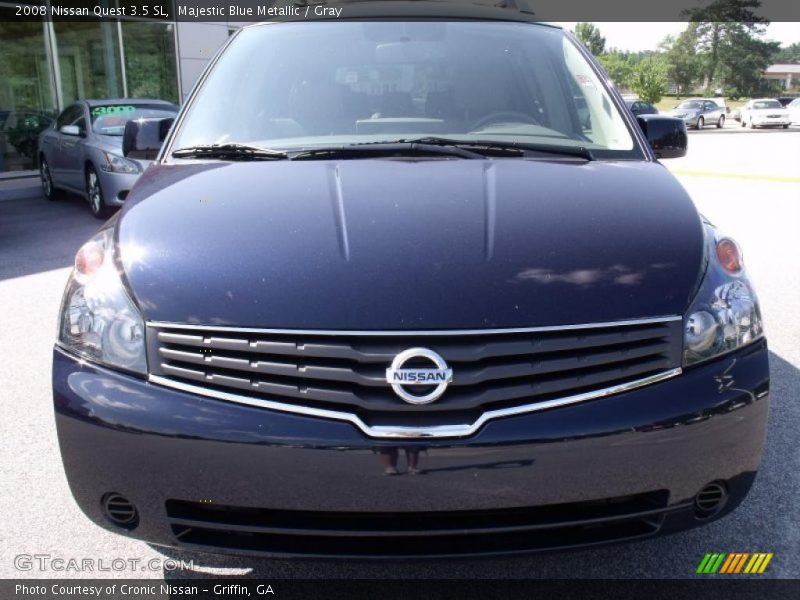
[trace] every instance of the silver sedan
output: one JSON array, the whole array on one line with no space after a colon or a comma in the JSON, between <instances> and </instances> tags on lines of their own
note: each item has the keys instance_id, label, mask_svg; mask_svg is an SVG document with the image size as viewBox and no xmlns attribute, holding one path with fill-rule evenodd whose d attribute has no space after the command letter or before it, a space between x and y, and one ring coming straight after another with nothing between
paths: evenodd
<instances>
[{"instance_id":1,"label":"silver sedan","mask_svg":"<svg viewBox=\"0 0 800 600\"><path fill-rule=\"evenodd\" d=\"M712 124L719 128L724 127L725 119L725 108L721 106L713 99L699 99L688 99L683 101L667 114L674 117L683 119L687 127L692 127L698 129L703 129L706 124Z\"/></svg>"},{"instance_id":2,"label":"silver sedan","mask_svg":"<svg viewBox=\"0 0 800 600\"><path fill-rule=\"evenodd\" d=\"M129 159L122 156L122 139L126 123L131 119L146 118L169 118L177 115L178 107L170 102L153 99L116 99L112 100L80 100L65 109L49 127L39 135L38 156L43 193L49 200L57 199L60 189L76 193L86 198L94 215L98 218L107 218L113 209L122 205L129 191L142 172L149 166L150 161Z\"/></svg>"}]
</instances>

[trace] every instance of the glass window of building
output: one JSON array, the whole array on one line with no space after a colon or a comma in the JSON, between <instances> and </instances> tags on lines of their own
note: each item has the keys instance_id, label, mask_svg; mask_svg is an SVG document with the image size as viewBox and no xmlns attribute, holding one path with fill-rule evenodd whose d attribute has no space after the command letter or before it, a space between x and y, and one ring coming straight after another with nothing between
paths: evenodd
<instances>
[{"instance_id":1,"label":"glass window of building","mask_svg":"<svg viewBox=\"0 0 800 600\"><path fill-rule=\"evenodd\" d=\"M45 24L40 21L21 21L14 18L12 7L0 6L0 173L35 168L36 145L39 132L51 123L56 113L56 106L45 40Z\"/></svg>"},{"instance_id":2,"label":"glass window of building","mask_svg":"<svg viewBox=\"0 0 800 600\"><path fill-rule=\"evenodd\" d=\"M188 55L181 58L177 32L182 24L161 20L123 18L118 19L45 20L32 13L21 19L17 14L17 4L45 6L44 0L0 0L0 178L19 176L19 171L35 172L38 167L38 138L41 131L54 123L57 114L80 99L157 98L176 103L181 101L180 61L190 60L190 74L182 84L191 86L191 79L210 58L204 52L223 42L218 35L220 25L210 23L188 29L183 45ZM119 0L70 0L60 5L75 7L115 7ZM237 28L228 27L232 34ZM204 40L209 33L211 41Z\"/></svg>"},{"instance_id":3,"label":"glass window of building","mask_svg":"<svg viewBox=\"0 0 800 600\"><path fill-rule=\"evenodd\" d=\"M57 22L53 23L57 45L63 102L67 104L81 98L114 98L123 96L123 83L116 23L111 21L104 22Z\"/></svg>"},{"instance_id":4,"label":"glass window of building","mask_svg":"<svg viewBox=\"0 0 800 600\"><path fill-rule=\"evenodd\" d=\"M123 21L121 25L124 50L125 69L127 81L128 96L140 98L157 98L174 102L178 102L177 76L174 31L174 24L137 21Z\"/></svg>"}]
</instances>

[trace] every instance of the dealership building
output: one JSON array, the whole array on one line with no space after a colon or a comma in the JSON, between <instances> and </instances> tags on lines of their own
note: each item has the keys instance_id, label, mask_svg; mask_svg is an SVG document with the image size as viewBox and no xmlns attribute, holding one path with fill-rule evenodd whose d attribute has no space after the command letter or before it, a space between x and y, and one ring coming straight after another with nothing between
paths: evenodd
<instances>
[{"instance_id":1,"label":"dealership building","mask_svg":"<svg viewBox=\"0 0 800 600\"><path fill-rule=\"evenodd\" d=\"M78 98L148 97L180 102L185 99L210 59L241 22L169 22L135 18L99 21L82 21L20 20L15 7L20 4L36 5L50 2L23 2L9 3L0 1L0 179L28 174L35 168L35 141L39 130L51 122L54 116Z\"/></svg>"}]
</instances>

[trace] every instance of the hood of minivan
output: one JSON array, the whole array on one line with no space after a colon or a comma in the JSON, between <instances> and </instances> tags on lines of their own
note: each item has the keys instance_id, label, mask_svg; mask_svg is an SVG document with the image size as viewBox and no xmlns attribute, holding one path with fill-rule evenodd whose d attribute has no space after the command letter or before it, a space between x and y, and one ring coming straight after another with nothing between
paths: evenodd
<instances>
[{"instance_id":1,"label":"hood of minivan","mask_svg":"<svg viewBox=\"0 0 800 600\"><path fill-rule=\"evenodd\" d=\"M216 163L152 166L136 185L117 224L120 254L129 287L146 320L228 326L302 329L375 330L487 328L565 325L683 314L695 290L703 261L703 234L700 217L685 190L661 164L642 162L426 159L376 159L370 160Z\"/></svg>"}]
</instances>

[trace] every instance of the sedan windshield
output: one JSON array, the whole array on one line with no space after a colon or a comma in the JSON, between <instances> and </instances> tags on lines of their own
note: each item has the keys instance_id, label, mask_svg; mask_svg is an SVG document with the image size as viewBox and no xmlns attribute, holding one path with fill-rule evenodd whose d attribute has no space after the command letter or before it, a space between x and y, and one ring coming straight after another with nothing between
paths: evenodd
<instances>
[{"instance_id":1,"label":"sedan windshield","mask_svg":"<svg viewBox=\"0 0 800 600\"><path fill-rule=\"evenodd\" d=\"M772 109L777 108L779 109L783 107L779 101L775 100L768 100L764 101L756 101L752 104L754 109Z\"/></svg>"},{"instance_id":2,"label":"sedan windshield","mask_svg":"<svg viewBox=\"0 0 800 600\"><path fill-rule=\"evenodd\" d=\"M557 28L525 23L461 22L320 22L253 26L238 33L197 93L170 150L235 143L279 152L427 138L509 145L586 148L596 157L641 157L641 152L606 88L574 43Z\"/></svg>"},{"instance_id":3,"label":"sedan windshield","mask_svg":"<svg viewBox=\"0 0 800 600\"><path fill-rule=\"evenodd\" d=\"M702 102L695 100L688 100L690 101L685 101L679 104L676 108L679 109L691 109L696 110L702 108Z\"/></svg>"},{"instance_id":4,"label":"sedan windshield","mask_svg":"<svg viewBox=\"0 0 800 600\"><path fill-rule=\"evenodd\" d=\"M92 128L95 133L112 136L122 136L127 122L132 119L149 118L174 118L179 108L161 105L132 105L114 104L116 105L95 106L91 107Z\"/></svg>"}]
</instances>

